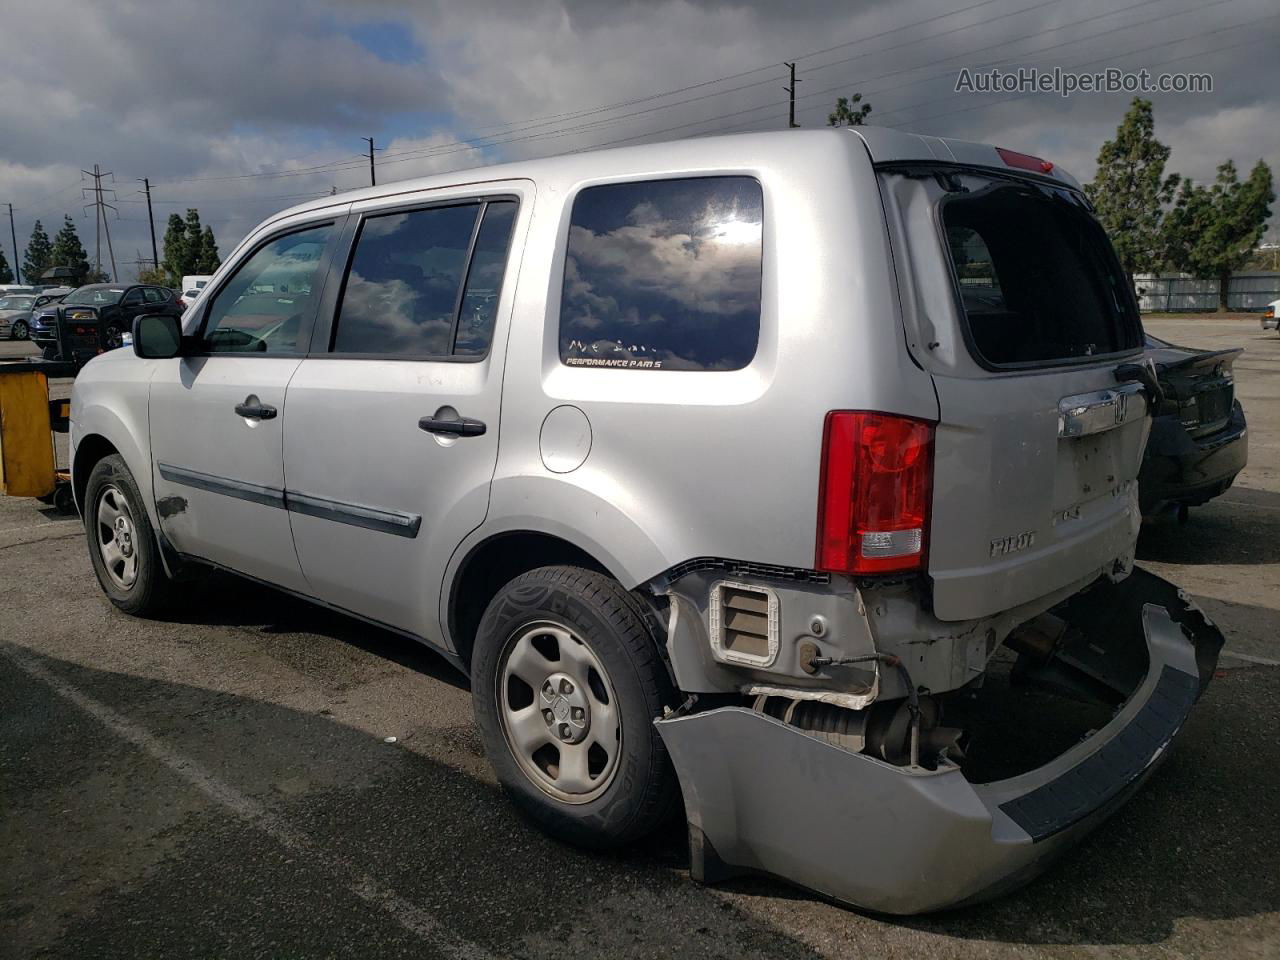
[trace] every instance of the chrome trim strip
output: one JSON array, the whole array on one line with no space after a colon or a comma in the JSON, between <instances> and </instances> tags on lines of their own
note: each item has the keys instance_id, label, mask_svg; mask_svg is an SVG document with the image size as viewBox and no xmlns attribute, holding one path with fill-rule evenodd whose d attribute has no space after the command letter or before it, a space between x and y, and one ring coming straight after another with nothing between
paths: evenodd
<instances>
[{"instance_id":1,"label":"chrome trim strip","mask_svg":"<svg viewBox=\"0 0 1280 960\"><path fill-rule=\"evenodd\" d=\"M416 538L421 525L421 516L407 514L336 501L290 491L285 494L286 508L290 511L403 537Z\"/></svg>"},{"instance_id":2,"label":"chrome trim strip","mask_svg":"<svg viewBox=\"0 0 1280 960\"><path fill-rule=\"evenodd\" d=\"M1058 438L1071 438L1087 436L1113 429L1135 419L1145 416L1147 411L1146 398L1140 383L1125 383L1109 389L1062 398L1058 406Z\"/></svg>"},{"instance_id":3,"label":"chrome trim strip","mask_svg":"<svg viewBox=\"0 0 1280 960\"><path fill-rule=\"evenodd\" d=\"M285 508L285 492L281 489L253 484L174 466L157 461L156 466L162 478L186 486L269 506Z\"/></svg>"},{"instance_id":4,"label":"chrome trim strip","mask_svg":"<svg viewBox=\"0 0 1280 960\"><path fill-rule=\"evenodd\" d=\"M165 464L157 461L157 469L164 479L186 486L328 520L407 538L416 538L421 526L421 516L374 508L253 484Z\"/></svg>"}]
</instances>

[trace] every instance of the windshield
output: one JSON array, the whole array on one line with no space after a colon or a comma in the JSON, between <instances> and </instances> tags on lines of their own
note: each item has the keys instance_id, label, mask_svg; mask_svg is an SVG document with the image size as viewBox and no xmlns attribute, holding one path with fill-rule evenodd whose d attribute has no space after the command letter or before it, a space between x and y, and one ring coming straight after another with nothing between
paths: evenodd
<instances>
[{"instance_id":1,"label":"windshield","mask_svg":"<svg viewBox=\"0 0 1280 960\"><path fill-rule=\"evenodd\" d=\"M117 304L123 296L124 288L81 288L68 295L63 302L69 305L91 305L96 306Z\"/></svg>"},{"instance_id":2,"label":"windshield","mask_svg":"<svg viewBox=\"0 0 1280 960\"><path fill-rule=\"evenodd\" d=\"M942 222L973 352L990 365L1019 365L1061 362L1134 350L1141 345L1141 333L1133 298L1103 230L1085 209L1083 202L1067 191L962 175L959 189L942 201Z\"/></svg>"},{"instance_id":3,"label":"windshield","mask_svg":"<svg viewBox=\"0 0 1280 960\"><path fill-rule=\"evenodd\" d=\"M30 309L34 303L34 298L29 296L12 296L8 297L0 298L0 310L19 310Z\"/></svg>"}]
</instances>

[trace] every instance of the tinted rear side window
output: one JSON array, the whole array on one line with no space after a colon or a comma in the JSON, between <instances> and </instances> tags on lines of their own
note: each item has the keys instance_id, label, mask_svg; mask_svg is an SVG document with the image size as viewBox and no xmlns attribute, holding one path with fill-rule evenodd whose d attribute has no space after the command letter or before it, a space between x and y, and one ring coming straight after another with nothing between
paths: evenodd
<instances>
[{"instance_id":1,"label":"tinted rear side window","mask_svg":"<svg viewBox=\"0 0 1280 960\"><path fill-rule=\"evenodd\" d=\"M992 365L1021 365L1065 361L1132 350L1140 347L1140 328L1127 287L1103 230L1079 203L1060 192L1016 185L1001 185L946 199L942 207L943 223L971 343L980 360Z\"/></svg>"},{"instance_id":2,"label":"tinted rear side window","mask_svg":"<svg viewBox=\"0 0 1280 960\"><path fill-rule=\"evenodd\" d=\"M460 287L463 282L471 240L481 205L469 204L368 217L361 227L339 311L332 351L348 353L438 356L449 355Z\"/></svg>"},{"instance_id":3,"label":"tinted rear side window","mask_svg":"<svg viewBox=\"0 0 1280 960\"><path fill-rule=\"evenodd\" d=\"M581 190L573 205L562 296L559 333L561 360L568 365L681 370L737 370L751 363L759 340L762 256L762 191L759 183L750 177L711 177L604 185Z\"/></svg>"}]
</instances>

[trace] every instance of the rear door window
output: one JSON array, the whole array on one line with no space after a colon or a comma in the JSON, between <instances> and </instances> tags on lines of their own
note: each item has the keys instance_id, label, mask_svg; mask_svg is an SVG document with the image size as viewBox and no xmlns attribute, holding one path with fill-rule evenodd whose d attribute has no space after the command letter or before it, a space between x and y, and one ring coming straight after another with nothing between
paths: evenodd
<instances>
[{"instance_id":1,"label":"rear door window","mask_svg":"<svg viewBox=\"0 0 1280 960\"><path fill-rule=\"evenodd\" d=\"M573 204L560 311L559 342L561 362L573 366L710 371L740 370L755 356L760 331L763 199L760 183L751 177L726 176L609 184L582 189Z\"/></svg>"},{"instance_id":2,"label":"rear door window","mask_svg":"<svg viewBox=\"0 0 1280 960\"><path fill-rule=\"evenodd\" d=\"M1078 201L1062 192L1027 185L1003 183L948 197L942 203L943 226L971 348L979 361L991 366L1019 366L1066 362L1134 350L1140 346L1140 325L1126 281L1103 230ZM978 178L965 178L967 182L982 183Z\"/></svg>"}]
</instances>

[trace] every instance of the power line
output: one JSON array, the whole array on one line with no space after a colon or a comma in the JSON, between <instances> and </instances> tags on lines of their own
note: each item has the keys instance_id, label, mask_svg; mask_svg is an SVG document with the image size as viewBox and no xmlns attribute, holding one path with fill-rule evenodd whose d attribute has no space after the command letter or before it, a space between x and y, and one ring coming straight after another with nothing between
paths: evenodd
<instances>
[{"instance_id":1,"label":"power line","mask_svg":"<svg viewBox=\"0 0 1280 960\"><path fill-rule=\"evenodd\" d=\"M152 261L153 265L158 268L158 250L156 240L154 217L152 206L152 201L150 183L148 178L141 178L146 196L148 220L150 228L150 236L153 255Z\"/></svg>"},{"instance_id":2,"label":"power line","mask_svg":"<svg viewBox=\"0 0 1280 960\"><path fill-rule=\"evenodd\" d=\"M109 229L109 221L105 214L108 209L118 215L117 208L103 199L104 191L114 195L115 191L110 188L103 189L101 181L103 177L110 177L114 183L114 173L102 173L98 164L95 164L92 173L82 170L82 175L93 178L95 185L91 188L82 188L82 195L91 190L95 198L93 204L84 204L84 210L93 205L95 210L96 226L95 251L95 273L102 274L101 251L101 239L105 228L108 250L112 269L111 274L112 281L116 278L117 272Z\"/></svg>"},{"instance_id":3,"label":"power line","mask_svg":"<svg viewBox=\"0 0 1280 960\"><path fill-rule=\"evenodd\" d=\"M429 156L449 154L470 146L495 146L524 140L560 136L599 125L613 123L634 116L666 109L759 86L774 81L767 79L732 88L570 127L563 130L499 139L494 135L447 141L433 146L384 153L384 163L390 157L399 157L405 161ZM182 178L168 183L229 181L304 176L312 173L353 168L365 162L363 157L359 160L340 160L292 171L264 172L216 177ZM981 0L967 6L805 54L794 59L818 55L880 38L939 21L999 1L995 0ZM775 63L735 74L612 105L552 116L578 118L594 115L637 103L649 102L679 93L727 81L774 68ZM1057 0L1040 0L1030 6L887 47L877 48L875 55L914 45L1048 6ZM551 119L527 124L514 133L549 125ZM811 67L816 70L842 63L848 59Z\"/></svg>"},{"instance_id":4,"label":"power line","mask_svg":"<svg viewBox=\"0 0 1280 960\"><path fill-rule=\"evenodd\" d=\"M14 254L14 265L13 269L16 283L21 283L21 266L18 257L18 250L16 240L16 229L14 224L13 209L12 203L7 203L9 217L11 224L11 237Z\"/></svg>"},{"instance_id":5,"label":"power line","mask_svg":"<svg viewBox=\"0 0 1280 960\"><path fill-rule=\"evenodd\" d=\"M799 126L795 119L796 83L804 81L798 81L796 77L796 62L783 62L789 69L790 85L783 88L789 95L789 111L788 128L795 128Z\"/></svg>"},{"instance_id":6,"label":"power line","mask_svg":"<svg viewBox=\"0 0 1280 960\"><path fill-rule=\"evenodd\" d=\"M968 51L931 61L931 65L968 58L985 51L1030 39L1148 5L1163 0L1139 0L1124 7L1008 40L1001 41ZM579 150L597 149L737 116L771 109L775 104L769 103L723 114L719 117L684 123L654 131L591 145ZM1003 61L1020 58L1033 53L1042 53L1102 36L1108 36L1151 23L1152 17L1134 23L1063 41L1005 57ZM854 79L800 96L799 100L809 100L877 80L881 80L920 70L921 66L913 66L877 75ZM890 89L899 89L952 75L952 70L938 72L909 83L897 83L891 88L873 89L865 93L875 93ZM1178 12L1162 18L1167 20L1235 0L1212 0L1212 2ZM752 120L741 123L718 127L703 133L708 134L733 131L760 121Z\"/></svg>"},{"instance_id":7,"label":"power line","mask_svg":"<svg viewBox=\"0 0 1280 960\"><path fill-rule=\"evenodd\" d=\"M368 157L370 181L370 186L376 186L375 161L374 155L375 153L374 137L363 137L362 139L368 142Z\"/></svg>"}]
</instances>

